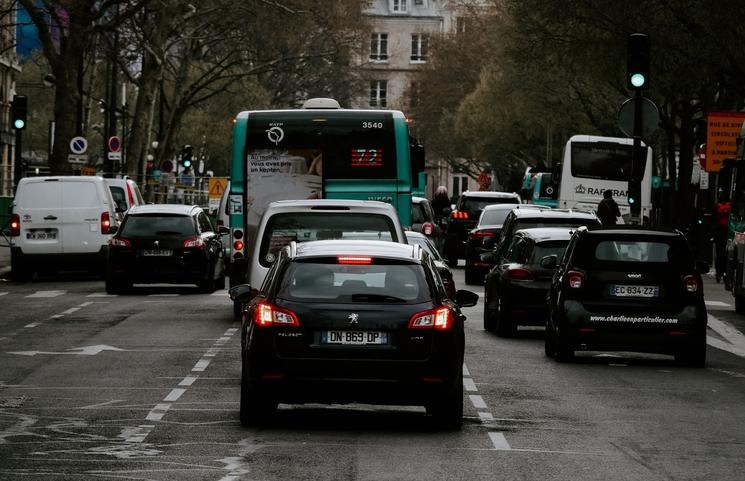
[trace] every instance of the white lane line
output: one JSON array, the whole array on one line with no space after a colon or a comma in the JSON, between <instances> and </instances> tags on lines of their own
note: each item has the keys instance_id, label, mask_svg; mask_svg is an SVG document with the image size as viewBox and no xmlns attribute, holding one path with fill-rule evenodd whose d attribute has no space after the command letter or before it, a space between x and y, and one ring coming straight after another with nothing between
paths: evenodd
<instances>
[{"instance_id":1,"label":"white lane line","mask_svg":"<svg viewBox=\"0 0 745 481\"><path fill-rule=\"evenodd\" d=\"M473 379L469 378L464 378L463 381L464 388L466 391L473 392L477 391L477 389Z\"/></svg>"},{"instance_id":2,"label":"white lane line","mask_svg":"<svg viewBox=\"0 0 745 481\"><path fill-rule=\"evenodd\" d=\"M201 359L196 363L192 369L192 371L197 372L201 372L203 371L209 366L210 362L209 360Z\"/></svg>"},{"instance_id":3,"label":"white lane line","mask_svg":"<svg viewBox=\"0 0 745 481\"><path fill-rule=\"evenodd\" d=\"M745 350L745 335L733 326L716 318L715 316L709 315L708 318L708 327L709 327L737 348L741 350Z\"/></svg>"},{"instance_id":4,"label":"white lane line","mask_svg":"<svg viewBox=\"0 0 745 481\"><path fill-rule=\"evenodd\" d=\"M707 336L707 343L711 346L724 351L731 353L740 357L745 357L745 349L742 349L720 340L711 336Z\"/></svg>"},{"instance_id":5,"label":"white lane line","mask_svg":"<svg viewBox=\"0 0 745 481\"><path fill-rule=\"evenodd\" d=\"M33 322L35 323L31 323L24 326L24 328L34 328L41 324L39 323L41 322Z\"/></svg>"},{"instance_id":6,"label":"white lane line","mask_svg":"<svg viewBox=\"0 0 745 481\"><path fill-rule=\"evenodd\" d=\"M228 295L227 290L219 290L221 291L217 291L211 294L211 296L220 296L227 297Z\"/></svg>"},{"instance_id":7,"label":"white lane line","mask_svg":"<svg viewBox=\"0 0 745 481\"><path fill-rule=\"evenodd\" d=\"M63 315L71 314L81 309L80 307L72 307L62 312Z\"/></svg>"},{"instance_id":8,"label":"white lane line","mask_svg":"<svg viewBox=\"0 0 745 481\"><path fill-rule=\"evenodd\" d=\"M90 302L85 302L79 305L79 307L87 307L87 306L95 304L96 303L92 302L88 301Z\"/></svg>"},{"instance_id":9,"label":"white lane line","mask_svg":"<svg viewBox=\"0 0 745 481\"><path fill-rule=\"evenodd\" d=\"M238 332L239 329L237 328L231 328L227 330L225 334L231 336L237 332Z\"/></svg>"},{"instance_id":10,"label":"white lane line","mask_svg":"<svg viewBox=\"0 0 745 481\"><path fill-rule=\"evenodd\" d=\"M56 314L51 316L50 315L50 319L58 319L64 317L64 315L62 314Z\"/></svg>"},{"instance_id":11,"label":"white lane line","mask_svg":"<svg viewBox=\"0 0 745 481\"><path fill-rule=\"evenodd\" d=\"M117 297L119 296L115 294L99 293L93 293L86 296L88 298L100 298L113 297Z\"/></svg>"},{"instance_id":12,"label":"white lane line","mask_svg":"<svg viewBox=\"0 0 745 481\"><path fill-rule=\"evenodd\" d=\"M466 376L470 376L470 373L465 363L463 365L463 375Z\"/></svg>"},{"instance_id":13,"label":"white lane line","mask_svg":"<svg viewBox=\"0 0 745 481\"><path fill-rule=\"evenodd\" d=\"M46 290L44 291L37 291L33 294L25 296L27 298L54 298L63 295L67 292L63 290Z\"/></svg>"},{"instance_id":14,"label":"white lane line","mask_svg":"<svg viewBox=\"0 0 745 481\"><path fill-rule=\"evenodd\" d=\"M496 450L512 450L509 444L504 436L501 432L489 432L488 434Z\"/></svg>"},{"instance_id":15,"label":"white lane line","mask_svg":"<svg viewBox=\"0 0 745 481\"><path fill-rule=\"evenodd\" d=\"M478 413L479 417L482 422L489 421L493 421L494 419L493 415L489 412L485 412L479 411Z\"/></svg>"},{"instance_id":16,"label":"white lane line","mask_svg":"<svg viewBox=\"0 0 745 481\"><path fill-rule=\"evenodd\" d=\"M179 386L191 386L198 378L198 376L186 376L179 384Z\"/></svg>"},{"instance_id":17,"label":"white lane line","mask_svg":"<svg viewBox=\"0 0 745 481\"><path fill-rule=\"evenodd\" d=\"M181 295L179 294L175 294L169 293L167 294L149 294L148 297L177 297Z\"/></svg>"},{"instance_id":18,"label":"white lane line","mask_svg":"<svg viewBox=\"0 0 745 481\"><path fill-rule=\"evenodd\" d=\"M172 406L169 404L165 404L161 403L156 405L148 414L145 419L148 421L160 421L170 408Z\"/></svg>"},{"instance_id":19,"label":"white lane line","mask_svg":"<svg viewBox=\"0 0 745 481\"><path fill-rule=\"evenodd\" d=\"M154 425L142 425L132 428L126 428L122 430L121 434L118 435L118 437L123 438L125 442L130 443L140 443L144 441L144 440L152 430L154 427Z\"/></svg>"},{"instance_id":20,"label":"white lane line","mask_svg":"<svg viewBox=\"0 0 745 481\"><path fill-rule=\"evenodd\" d=\"M731 304L725 302L719 301L705 301L706 306L709 307L731 307Z\"/></svg>"},{"instance_id":21,"label":"white lane line","mask_svg":"<svg viewBox=\"0 0 745 481\"><path fill-rule=\"evenodd\" d=\"M163 400L163 401L168 402L174 402L178 400L186 391L186 389L180 388L174 388Z\"/></svg>"},{"instance_id":22,"label":"white lane line","mask_svg":"<svg viewBox=\"0 0 745 481\"><path fill-rule=\"evenodd\" d=\"M0 297L5 295L9 294L9 292L0 292Z\"/></svg>"},{"instance_id":23,"label":"white lane line","mask_svg":"<svg viewBox=\"0 0 745 481\"><path fill-rule=\"evenodd\" d=\"M482 397L483 396L477 395L469 395L469 397L473 405L476 409L487 409L487 406Z\"/></svg>"}]
</instances>

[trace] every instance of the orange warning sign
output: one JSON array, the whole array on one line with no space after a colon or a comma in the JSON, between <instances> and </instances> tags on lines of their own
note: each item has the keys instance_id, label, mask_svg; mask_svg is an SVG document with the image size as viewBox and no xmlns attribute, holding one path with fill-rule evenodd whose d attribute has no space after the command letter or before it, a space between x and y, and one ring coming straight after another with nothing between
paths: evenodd
<instances>
[{"instance_id":1,"label":"orange warning sign","mask_svg":"<svg viewBox=\"0 0 745 481\"><path fill-rule=\"evenodd\" d=\"M745 112L709 112L707 115L707 134L705 163L704 167L707 172L720 172L723 160L729 158L734 158L736 154L736 141L739 135L745 119Z\"/></svg>"},{"instance_id":2,"label":"orange warning sign","mask_svg":"<svg viewBox=\"0 0 745 481\"><path fill-rule=\"evenodd\" d=\"M227 187L228 183L227 178L209 178L208 194L209 198L220 198Z\"/></svg>"}]
</instances>

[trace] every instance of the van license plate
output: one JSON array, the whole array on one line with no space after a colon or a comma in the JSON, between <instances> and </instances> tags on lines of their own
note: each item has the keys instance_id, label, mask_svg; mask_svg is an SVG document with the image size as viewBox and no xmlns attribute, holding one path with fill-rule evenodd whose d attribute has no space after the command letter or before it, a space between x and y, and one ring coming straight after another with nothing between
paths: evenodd
<instances>
[{"instance_id":1,"label":"van license plate","mask_svg":"<svg viewBox=\"0 0 745 481\"><path fill-rule=\"evenodd\" d=\"M610 294L613 297L631 297L654 298L659 297L659 286L622 285L611 285Z\"/></svg>"},{"instance_id":2,"label":"van license plate","mask_svg":"<svg viewBox=\"0 0 745 481\"><path fill-rule=\"evenodd\" d=\"M172 254L172 250L170 249L145 249L141 252L143 256L171 256Z\"/></svg>"},{"instance_id":3,"label":"van license plate","mask_svg":"<svg viewBox=\"0 0 745 481\"><path fill-rule=\"evenodd\" d=\"M47 230L35 230L26 233L26 238L32 240L57 240L57 231L55 230L45 231Z\"/></svg>"},{"instance_id":4,"label":"van license plate","mask_svg":"<svg viewBox=\"0 0 745 481\"><path fill-rule=\"evenodd\" d=\"M377 331L321 331L321 344L327 344L350 345L384 345L388 343L388 333Z\"/></svg>"}]
</instances>

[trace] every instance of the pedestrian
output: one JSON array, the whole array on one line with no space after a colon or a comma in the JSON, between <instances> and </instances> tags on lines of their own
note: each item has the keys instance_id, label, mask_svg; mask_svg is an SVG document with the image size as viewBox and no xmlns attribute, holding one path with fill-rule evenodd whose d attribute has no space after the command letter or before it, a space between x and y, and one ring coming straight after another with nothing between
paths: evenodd
<instances>
[{"instance_id":1,"label":"pedestrian","mask_svg":"<svg viewBox=\"0 0 745 481\"><path fill-rule=\"evenodd\" d=\"M442 217L446 216L445 209L450 209L451 204L446 187L441 185L437 187L434 197L431 202L431 205L434 212L435 218L439 220Z\"/></svg>"},{"instance_id":2,"label":"pedestrian","mask_svg":"<svg viewBox=\"0 0 745 481\"><path fill-rule=\"evenodd\" d=\"M597 211L597 215L603 225L615 225L617 222L617 218L621 216L620 210L617 204L613 199L611 190L605 190L603 194L603 200L600 201Z\"/></svg>"},{"instance_id":3,"label":"pedestrian","mask_svg":"<svg viewBox=\"0 0 745 481\"><path fill-rule=\"evenodd\" d=\"M731 207L731 202L726 194L720 194L719 200L715 206L714 218L715 222L715 230L714 234L715 248L715 260L716 282L719 283L726 272L726 245L728 236L729 218Z\"/></svg>"}]
</instances>

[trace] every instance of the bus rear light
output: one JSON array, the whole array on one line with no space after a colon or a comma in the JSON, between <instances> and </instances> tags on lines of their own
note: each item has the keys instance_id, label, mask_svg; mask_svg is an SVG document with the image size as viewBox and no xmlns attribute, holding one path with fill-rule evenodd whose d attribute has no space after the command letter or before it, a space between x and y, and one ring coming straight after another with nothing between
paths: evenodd
<instances>
[{"instance_id":1,"label":"bus rear light","mask_svg":"<svg viewBox=\"0 0 745 481\"><path fill-rule=\"evenodd\" d=\"M687 275L683 277L683 282L685 289L689 293L696 293L699 289L699 281L695 275Z\"/></svg>"},{"instance_id":2,"label":"bus rear light","mask_svg":"<svg viewBox=\"0 0 745 481\"><path fill-rule=\"evenodd\" d=\"M238 251L242 251L244 249L244 245L243 241L239 240L236 240L233 245L234 249Z\"/></svg>"},{"instance_id":3,"label":"bus rear light","mask_svg":"<svg viewBox=\"0 0 745 481\"><path fill-rule=\"evenodd\" d=\"M455 210L456 211L451 212L451 215L450 215L452 219L467 220L469 217L467 212Z\"/></svg>"},{"instance_id":4,"label":"bus rear light","mask_svg":"<svg viewBox=\"0 0 745 481\"><path fill-rule=\"evenodd\" d=\"M108 234L111 226L110 216L109 212L104 212L101 214L100 221L100 229L102 234Z\"/></svg>"},{"instance_id":5,"label":"bus rear light","mask_svg":"<svg viewBox=\"0 0 745 481\"><path fill-rule=\"evenodd\" d=\"M10 226L10 235L11 237L15 237L20 236L20 224L21 226L20 218L19 214L12 214Z\"/></svg>"},{"instance_id":6,"label":"bus rear light","mask_svg":"<svg viewBox=\"0 0 745 481\"><path fill-rule=\"evenodd\" d=\"M195 236L187 239L183 241L183 248L189 248L204 249L205 245L204 240L199 236Z\"/></svg>"},{"instance_id":7,"label":"bus rear light","mask_svg":"<svg viewBox=\"0 0 745 481\"><path fill-rule=\"evenodd\" d=\"M427 236L431 236L434 232L434 227L432 223L427 222L422 225L422 233Z\"/></svg>"},{"instance_id":8,"label":"bus rear light","mask_svg":"<svg viewBox=\"0 0 745 481\"><path fill-rule=\"evenodd\" d=\"M274 325L281 326L296 327L300 326L299 321L295 313L287 309L283 309L266 302L259 302L255 309L253 319L255 323L258 327L268 327Z\"/></svg>"},{"instance_id":9,"label":"bus rear light","mask_svg":"<svg viewBox=\"0 0 745 481\"><path fill-rule=\"evenodd\" d=\"M569 288L576 289L580 289L584 287L585 281L585 277L584 273L579 271L571 270L566 273L566 283Z\"/></svg>"},{"instance_id":10,"label":"bus rear light","mask_svg":"<svg viewBox=\"0 0 745 481\"><path fill-rule=\"evenodd\" d=\"M337 256L337 263L340 264L363 265L368 265L372 263L372 258L367 256Z\"/></svg>"},{"instance_id":11,"label":"bus rear light","mask_svg":"<svg viewBox=\"0 0 745 481\"><path fill-rule=\"evenodd\" d=\"M424 329L449 330L453 324L453 316L451 310L447 307L441 307L414 314L411 318L409 324L409 329Z\"/></svg>"}]
</instances>

